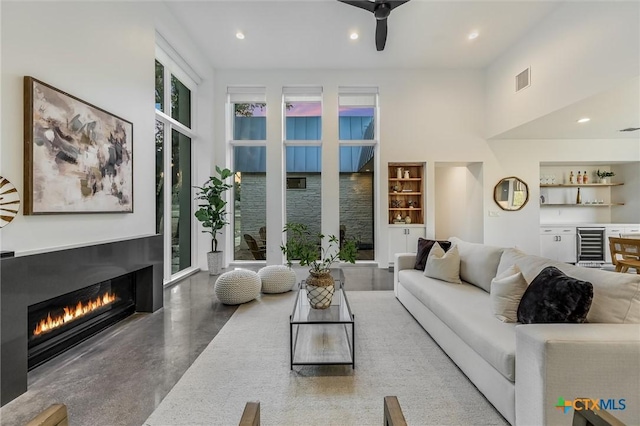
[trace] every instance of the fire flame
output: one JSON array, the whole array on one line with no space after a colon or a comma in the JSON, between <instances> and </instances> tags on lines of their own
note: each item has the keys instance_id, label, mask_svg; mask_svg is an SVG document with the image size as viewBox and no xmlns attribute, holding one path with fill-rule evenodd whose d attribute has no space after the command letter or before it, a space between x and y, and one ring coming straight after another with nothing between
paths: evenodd
<instances>
[{"instance_id":1,"label":"fire flame","mask_svg":"<svg viewBox=\"0 0 640 426\"><path fill-rule=\"evenodd\" d=\"M108 292L101 296L85 303L79 302L74 306L63 307L64 314L54 317L53 318L49 312L46 319L41 319L39 323L37 324L33 333L33 336L41 335L89 313L99 308L114 302L116 299L116 295L112 293Z\"/></svg>"}]
</instances>

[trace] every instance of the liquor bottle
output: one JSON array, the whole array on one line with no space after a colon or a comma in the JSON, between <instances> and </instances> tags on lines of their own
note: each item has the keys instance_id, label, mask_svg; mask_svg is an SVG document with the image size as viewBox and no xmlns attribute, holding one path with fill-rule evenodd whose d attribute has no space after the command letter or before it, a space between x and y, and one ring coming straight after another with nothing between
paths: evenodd
<instances>
[{"instance_id":1,"label":"liquor bottle","mask_svg":"<svg viewBox=\"0 0 640 426\"><path fill-rule=\"evenodd\" d=\"M586 171L584 171L583 176L583 184L587 184L588 183L588 179L589 179Z\"/></svg>"},{"instance_id":2,"label":"liquor bottle","mask_svg":"<svg viewBox=\"0 0 640 426\"><path fill-rule=\"evenodd\" d=\"M580 188L578 188L576 202L576 204L580 204L582 203L581 199L581 195Z\"/></svg>"},{"instance_id":3,"label":"liquor bottle","mask_svg":"<svg viewBox=\"0 0 640 426\"><path fill-rule=\"evenodd\" d=\"M577 180L577 184L582 184L583 182L583 178L580 171L578 171Z\"/></svg>"},{"instance_id":4,"label":"liquor bottle","mask_svg":"<svg viewBox=\"0 0 640 426\"><path fill-rule=\"evenodd\" d=\"M573 184L574 182L574 176L573 171L571 171L569 177L569 184Z\"/></svg>"}]
</instances>

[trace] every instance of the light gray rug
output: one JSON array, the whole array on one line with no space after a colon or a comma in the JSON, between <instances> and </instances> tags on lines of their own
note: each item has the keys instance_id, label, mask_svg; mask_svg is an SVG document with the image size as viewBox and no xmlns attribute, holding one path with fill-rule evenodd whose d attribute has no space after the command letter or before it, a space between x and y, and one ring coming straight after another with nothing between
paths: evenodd
<instances>
[{"instance_id":1,"label":"light gray rug","mask_svg":"<svg viewBox=\"0 0 640 426\"><path fill-rule=\"evenodd\" d=\"M395 298L392 291L354 291L347 293L356 321L356 369L347 366L295 367L291 372L289 362L289 319L295 296L294 292L278 295L264 295L261 299L241 306L147 420L144 425L237 425L247 401L260 401L262 425L381 425L383 417L383 397L389 395L397 396L409 425L504 425L508 424Z\"/></svg>"}]
</instances>

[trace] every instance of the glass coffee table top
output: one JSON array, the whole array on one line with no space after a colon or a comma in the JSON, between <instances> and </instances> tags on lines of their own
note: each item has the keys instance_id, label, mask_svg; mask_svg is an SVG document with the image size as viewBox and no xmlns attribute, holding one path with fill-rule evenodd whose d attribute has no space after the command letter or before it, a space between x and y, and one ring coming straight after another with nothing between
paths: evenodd
<instances>
[{"instance_id":1,"label":"glass coffee table top","mask_svg":"<svg viewBox=\"0 0 640 426\"><path fill-rule=\"evenodd\" d=\"M354 326L355 318L349 305L342 281L336 281L334 294L331 305L328 309L315 309L310 307L304 281L299 284L299 289L290 319L290 345L291 369L295 365L351 365L355 368L354 339Z\"/></svg>"}]
</instances>

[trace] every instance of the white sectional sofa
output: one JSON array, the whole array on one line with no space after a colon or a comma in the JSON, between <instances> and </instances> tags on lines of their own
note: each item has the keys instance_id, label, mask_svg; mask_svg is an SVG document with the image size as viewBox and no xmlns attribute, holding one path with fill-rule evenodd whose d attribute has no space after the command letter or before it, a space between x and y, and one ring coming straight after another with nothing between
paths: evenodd
<instances>
[{"instance_id":1,"label":"white sectional sofa","mask_svg":"<svg viewBox=\"0 0 640 426\"><path fill-rule=\"evenodd\" d=\"M570 401L579 398L625 400L625 410L607 410L628 425L640 424L640 275L624 274L579 267L525 254L515 249L504 249L452 239L460 254L460 277L463 284L454 284L424 276L423 271L414 269L415 253L397 254L394 273L394 290L397 298L494 406L511 424L539 426L546 425L571 425L573 412L556 409L558 398ZM523 324L502 322L494 316L490 304L491 280L515 263L529 284L545 266L555 266L567 275L592 283L594 296L585 324Z\"/></svg>"}]
</instances>

